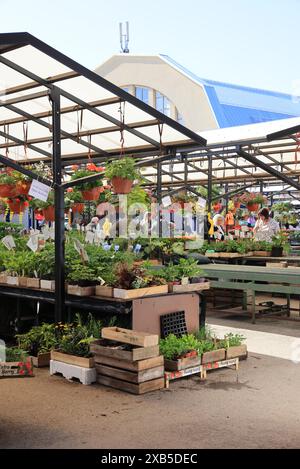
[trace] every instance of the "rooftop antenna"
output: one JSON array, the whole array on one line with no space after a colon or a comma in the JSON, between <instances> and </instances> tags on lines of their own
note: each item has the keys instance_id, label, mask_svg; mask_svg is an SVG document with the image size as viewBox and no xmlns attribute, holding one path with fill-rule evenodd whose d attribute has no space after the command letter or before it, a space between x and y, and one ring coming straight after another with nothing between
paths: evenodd
<instances>
[{"instance_id":1,"label":"rooftop antenna","mask_svg":"<svg viewBox=\"0 0 300 469\"><path fill-rule=\"evenodd\" d=\"M124 53L129 53L128 42L129 44L129 23L130 22L126 21L126 32L127 33L123 34L123 23L119 23L120 35L120 40L121 52Z\"/></svg>"}]
</instances>

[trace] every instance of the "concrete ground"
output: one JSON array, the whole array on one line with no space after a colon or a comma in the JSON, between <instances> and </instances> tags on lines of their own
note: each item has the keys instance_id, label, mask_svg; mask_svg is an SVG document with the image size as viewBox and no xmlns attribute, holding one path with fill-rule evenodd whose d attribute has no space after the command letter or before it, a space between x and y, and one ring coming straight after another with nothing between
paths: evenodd
<instances>
[{"instance_id":1,"label":"concrete ground","mask_svg":"<svg viewBox=\"0 0 300 469\"><path fill-rule=\"evenodd\" d=\"M248 360L241 362L239 371L225 369L209 372L206 382L202 382L196 376L171 382L170 389L153 392L142 396L135 396L98 385L84 386L75 382L70 382L59 376L49 376L48 369L38 369L34 378L2 378L0 382L0 448L176 448L298 448L300 444L300 365L287 360L250 353Z\"/></svg>"}]
</instances>

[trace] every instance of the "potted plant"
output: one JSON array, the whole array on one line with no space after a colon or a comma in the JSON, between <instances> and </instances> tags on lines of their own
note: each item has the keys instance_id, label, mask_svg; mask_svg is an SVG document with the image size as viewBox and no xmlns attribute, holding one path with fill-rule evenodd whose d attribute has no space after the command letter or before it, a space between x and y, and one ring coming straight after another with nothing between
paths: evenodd
<instances>
[{"instance_id":1,"label":"potted plant","mask_svg":"<svg viewBox=\"0 0 300 469\"><path fill-rule=\"evenodd\" d=\"M15 179L12 174L12 170L7 169L5 170L0 172L0 197L11 197L14 195L15 191Z\"/></svg>"},{"instance_id":2,"label":"potted plant","mask_svg":"<svg viewBox=\"0 0 300 469\"><path fill-rule=\"evenodd\" d=\"M69 266L69 271L67 277L68 286L67 288L68 294L80 296L91 296L95 295L95 285L99 284L98 278L97 280L94 269L87 265L83 265L81 261L77 259L74 259Z\"/></svg>"},{"instance_id":3,"label":"potted plant","mask_svg":"<svg viewBox=\"0 0 300 469\"><path fill-rule=\"evenodd\" d=\"M25 351L16 347L7 347L5 351L6 353L5 362L0 362L0 377L29 377L33 376L33 367L31 359L27 355Z\"/></svg>"},{"instance_id":4,"label":"potted plant","mask_svg":"<svg viewBox=\"0 0 300 469\"><path fill-rule=\"evenodd\" d=\"M98 173L99 177L95 180L90 182L82 183L78 182L78 186L77 186L81 193L84 200L87 201L94 201L98 200L100 193L104 190L102 181L103 175L101 174L104 170L104 167L98 166L92 163L86 164L86 168L80 168L77 166L74 167L75 170L71 177L71 180L75 180L83 178L88 176L97 175Z\"/></svg>"},{"instance_id":5,"label":"potted plant","mask_svg":"<svg viewBox=\"0 0 300 469\"><path fill-rule=\"evenodd\" d=\"M274 257L282 257L284 251L288 252L290 248L287 238L287 234L282 231L280 231L280 232L273 236L272 239L272 243L271 256Z\"/></svg>"},{"instance_id":6,"label":"potted plant","mask_svg":"<svg viewBox=\"0 0 300 469\"><path fill-rule=\"evenodd\" d=\"M201 362L201 345L194 335L188 334L178 337L173 334L169 334L166 338L161 339L159 343L160 352L164 357L165 369L171 371L178 371L197 366L199 366Z\"/></svg>"},{"instance_id":7,"label":"potted plant","mask_svg":"<svg viewBox=\"0 0 300 469\"><path fill-rule=\"evenodd\" d=\"M73 212L82 213L84 210L84 200L81 192L77 190L73 190L73 188L67 188L67 193L65 197L65 208L69 210L71 208Z\"/></svg>"},{"instance_id":8,"label":"potted plant","mask_svg":"<svg viewBox=\"0 0 300 469\"><path fill-rule=\"evenodd\" d=\"M247 345L242 343L245 341L245 337L239 334L228 333L224 337L222 345L223 345L226 351L225 357L226 359L239 358L239 360L246 359L248 355L247 350Z\"/></svg>"},{"instance_id":9,"label":"potted plant","mask_svg":"<svg viewBox=\"0 0 300 469\"><path fill-rule=\"evenodd\" d=\"M109 163L106 168L105 175L111 182L115 193L118 194L126 194L130 193L134 180L139 179L140 175L139 171L135 167L135 159L128 157L124 157L115 160Z\"/></svg>"},{"instance_id":10,"label":"potted plant","mask_svg":"<svg viewBox=\"0 0 300 469\"><path fill-rule=\"evenodd\" d=\"M55 271L54 273L55 265L55 260L54 243L47 243L44 248L40 251L36 253L37 262L38 268L37 267L38 275L40 278L40 288L44 290L48 290L53 291L55 290Z\"/></svg>"},{"instance_id":11,"label":"potted plant","mask_svg":"<svg viewBox=\"0 0 300 469\"><path fill-rule=\"evenodd\" d=\"M32 327L27 333L21 334L16 335L19 347L27 352L32 359L33 365L36 367L40 367L49 366L50 360L50 353L51 349L55 348L57 344L57 338L56 333L55 324L50 324L44 323L41 325Z\"/></svg>"},{"instance_id":12,"label":"potted plant","mask_svg":"<svg viewBox=\"0 0 300 469\"><path fill-rule=\"evenodd\" d=\"M7 204L11 212L19 214L24 212L27 207L29 207L29 202L27 196L23 195L19 195L18 197L14 197L14 198L11 197L7 199Z\"/></svg>"},{"instance_id":13,"label":"potted plant","mask_svg":"<svg viewBox=\"0 0 300 469\"><path fill-rule=\"evenodd\" d=\"M120 262L115 265L114 272L116 281L110 286L114 286L114 297L127 299L130 298L138 298L140 297L158 294L164 294L168 293L168 286L165 280L160 273L160 272L156 275L139 266L130 265L126 262Z\"/></svg>"},{"instance_id":14,"label":"potted plant","mask_svg":"<svg viewBox=\"0 0 300 469\"><path fill-rule=\"evenodd\" d=\"M169 264L165 269L164 274L163 272L164 277L168 282L169 288L169 292L176 292L195 291L207 289L209 288L209 282L205 282L204 275L203 271L197 262L198 261L191 258L189 259L180 258L177 265Z\"/></svg>"},{"instance_id":15,"label":"potted plant","mask_svg":"<svg viewBox=\"0 0 300 469\"><path fill-rule=\"evenodd\" d=\"M267 199L266 198L263 194L259 193L254 193L246 192L241 195L240 195L238 200L239 200L241 204L246 205L248 210L251 211L256 211L259 209L259 205L261 204L265 204L267 203Z\"/></svg>"},{"instance_id":16,"label":"potted plant","mask_svg":"<svg viewBox=\"0 0 300 469\"><path fill-rule=\"evenodd\" d=\"M87 385L96 381L96 372L94 359L90 350L90 343L101 337L102 322L96 319L89 313L86 323L82 321L81 317L77 313L74 323L70 324L62 324L60 323L56 325L58 338L57 343L57 348L51 350L50 374L60 373L68 379L73 377L79 379L82 383Z\"/></svg>"}]
</instances>

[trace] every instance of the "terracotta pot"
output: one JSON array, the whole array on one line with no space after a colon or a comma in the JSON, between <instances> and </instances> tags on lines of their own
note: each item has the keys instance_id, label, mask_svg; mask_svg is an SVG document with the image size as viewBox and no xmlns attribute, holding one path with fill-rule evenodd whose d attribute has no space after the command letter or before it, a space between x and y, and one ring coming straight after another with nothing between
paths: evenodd
<instances>
[{"instance_id":1,"label":"terracotta pot","mask_svg":"<svg viewBox=\"0 0 300 469\"><path fill-rule=\"evenodd\" d=\"M28 193L30 189L31 183L27 182L18 182L15 187L14 190L14 192L16 196L21 195L28 195Z\"/></svg>"},{"instance_id":2,"label":"terracotta pot","mask_svg":"<svg viewBox=\"0 0 300 469\"><path fill-rule=\"evenodd\" d=\"M51 221L51 222L55 221L55 208L54 206L50 206L48 207L43 209L42 212L43 215L46 221Z\"/></svg>"},{"instance_id":3,"label":"terracotta pot","mask_svg":"<svg viewBox=\"0 0 300 469\"><path fill-rule=\"evenodd\" d=\"M15 189L16 188L12 185L6 184L0 184L0 197L9 197L13 196Z\"/></svg>"},{"instance_id":4,"label":"terracotta pot","mask_svg":"<svg viewBox=\"0 0 300 469\"><path fill-rule=\"evenodd\" d=\"M72 211L75 212L82 213L84 210L84 203L74 203L72 206Z\"/></svg>"},{"instance_id":5,"label":"terracotta pot","mask_svg":"<svg viewBox=\"0 0 300 469\"><path fill-rule=\"evenodd\" d=\"M256 210L257 212L259 208L259 204L255 203L248 203L247 205L247 209L250 211L256 212Z\"/></svg>"},{"instance_id":6,"label":"terracotta pot","mask_svg":"<svg viewBox=\"0 0 300 469\"><path fill-rule=\"evenodd\" d=\"M8 201L7 203L11 212L18 214L24 211L26 207L24 206L24 202L18 202L14 200L12 201Z\"/></svg>"},{"instance_id":7,"label":"terracotta pot","mask_svg":"<svg viewBox=\"0 0 300 469\"><path fill-rule=\"evenodd\" d=\"M115 193L118 194L129 194L132 188L133 182L134 181L120 177L113 177L112 180L112 185Z\"/></svg>"},{"instance_id":8,"label":"terracotta pot","mask_svg":"<svg viewBox=\"0 0 300 469\"><path fill-rule=\"evenodd\" d=\"M85 191L81 191L82 196L84 200L89 201L93 201L98 200L100 193L101 193L105 190L104 189L101 185L99 188L99 186Z\"/></svg>"}]
</instances>

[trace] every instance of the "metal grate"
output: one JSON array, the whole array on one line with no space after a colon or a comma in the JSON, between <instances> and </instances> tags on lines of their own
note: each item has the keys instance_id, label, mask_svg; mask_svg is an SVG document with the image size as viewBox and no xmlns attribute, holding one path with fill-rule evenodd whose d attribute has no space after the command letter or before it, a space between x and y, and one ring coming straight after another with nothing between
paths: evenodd
<instances>
[{"instance_id":1,"label":"metal grate","mask_svg":"<svg viewBox=\"0 0 300 469\"><path fill-rule=\"evenodd\" d=\"M179 337L187 333L187 329L185 317L185 311L180 311L176 312L170 313L160 316L161 332L161 337L164 338L168 336L169 334L173 334Z\"/></svg>"}]
</instances>

